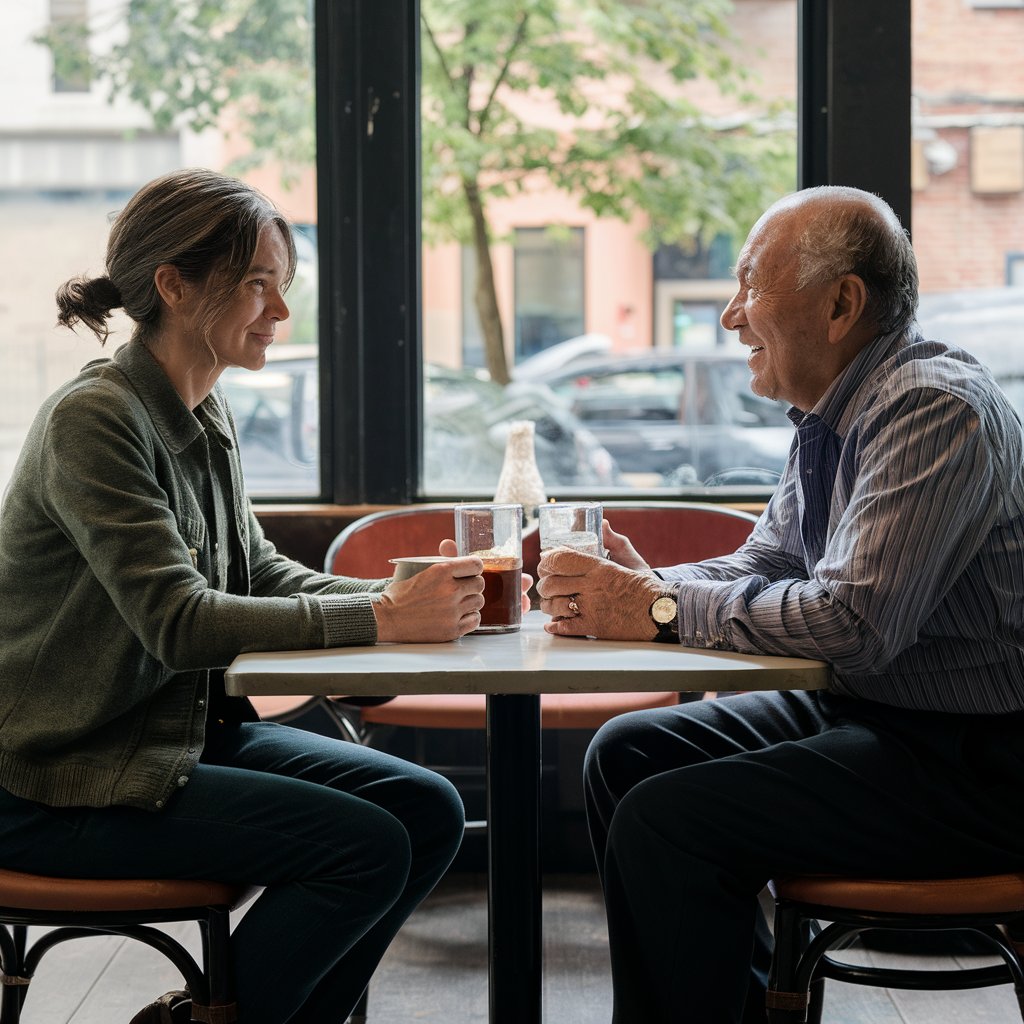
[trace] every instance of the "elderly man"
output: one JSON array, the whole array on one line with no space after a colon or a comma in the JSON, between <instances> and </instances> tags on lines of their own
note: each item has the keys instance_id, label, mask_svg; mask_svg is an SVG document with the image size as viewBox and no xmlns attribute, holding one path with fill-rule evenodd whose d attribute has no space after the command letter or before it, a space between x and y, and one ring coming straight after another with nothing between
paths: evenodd
<instances>
[{"instance_id":1,"label":"elderly man","mask_svg":"<svg viewBox=\"0 0 1024 1024\"><path fill-rule=\"evenodd\" d=\"M755 693L619 717L600 730L588 753L585 779L591 833L606 895L617 1024L762 1022L769 939L757 896L772 875L795 872L934 877L1024 869L1024 439L1020 422L988 372L963 351L923 339L916 325L917 271L910 243L891 209L877 197L852 188L826 187L797 192L773 205L754 226L737 262L738 291L721 318L748 348L753 392L790 402L797 435L785 473L748 543L729 556L652 572L626 538L606 526L607 561L560 549L541 560L539 590L552 632L826 659L834 668L830 691Z\"/></svg>"}]
</instances>

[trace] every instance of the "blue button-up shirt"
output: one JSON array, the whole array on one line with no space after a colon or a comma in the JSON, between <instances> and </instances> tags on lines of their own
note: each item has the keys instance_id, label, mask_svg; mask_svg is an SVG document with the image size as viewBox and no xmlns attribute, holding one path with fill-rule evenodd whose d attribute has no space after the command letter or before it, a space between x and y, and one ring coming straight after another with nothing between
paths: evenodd
<instances>
[{"instance_id":1,"label":"blue button-up shirt","mask_svg":"<svg viewBox=\"0 0 1024 1024\"><path fill-rule=\"evenodd\" d=\"M1024 711L1024 427L988 371L962 350L923 339L914 327L907 336L883 336L861 351L810 412L790 411L798 432L780 484L746 544L731 556L658 571L667 580L680 581L680 634L684 645L824 659L832 663L834 691L903 707L970 713Z\"/></svg>"}]
</instances>

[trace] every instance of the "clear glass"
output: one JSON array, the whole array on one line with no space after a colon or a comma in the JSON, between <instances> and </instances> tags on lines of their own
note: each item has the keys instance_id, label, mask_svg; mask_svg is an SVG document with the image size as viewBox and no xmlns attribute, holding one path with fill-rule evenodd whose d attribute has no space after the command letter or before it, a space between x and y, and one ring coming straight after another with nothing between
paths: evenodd
<instances>
[{"instance_id":1,"label":"clear glass","mask_svg":"<svg viewBox=\"0 0 1024 1024\"><path fill-rule=\"evenodd\" d=\"M117 313L111 322L113 332L103 350L86 328L73 332L55 326L54 292L62 282L78 274L101 275L110 220L138 188L156 176L184 166L206 166L245 178L272 197L293 224L299 258L298 274L286 297L291 311L268 355L268 367L257 373L231 368L221 377L234 407L248 489L253 496L315 496L320 493L317 364L317 248L313 134L312 29L305 0L270 5L261 36L242 40L232 30L238 12L226 9L207 24L208 10L180 0L138 0L126 20L124 0L27 0L4 8L8 53L0 68L0 88L19 102L0 105L0 388L0 492L7 484L28 428L43 399L91 360L108 355L130 338L131 321ZM217 113L192 107L182 84L180 110L169 126L130 97L152 95L194 79L192 46L176 45L186 37L206 40L202 52L228 101ZM47 46L38 37L52 28L65 45ZM165 37L155 48L148 34L158 22Z\"/></svg>"},{"instance_id":2,"label":"clear glass","mask_svg":"<svg viewBox=\"0 0 1024 1024\"><path fill-rule=\"evenodd\" d=\"M796 187L796 0L738 0L728 6L683 0L621 0L595 6L590 0L558 0L553 19L525 0L454 5L443 0L422 0L424 456L421 490L426 497L495 495L508 421L535 419L537 461L548 495L558 498L635 493L636 489L679 496L681 489L729 486L768 493L786 460L794 429L782 414L737 416L750 376L737 336L718 327L718 317L735 288L730 268L751 224L770 202ZM515 51L514 75L502 62ZM702 20L713 7L722 20ZM673 77L684 64L695 73Z\"/></svg>"},{"instance_id":3,"label":"clear glass","mask_svg":"<svg viewBox=\"0 0 1024 1024\"><path fill-rule=\"evenodd\" d=\"M937 0L913 0L912 7L912 128L912 228L920 275L919 323L926 337L962 346L989 366L1020 415L1024 417L1024 200L1024 11L977 2L968 4ZM955 83L949 71L955 66Z\"/></svg>"},{"instance_id":4,"label":"clear glass","mask_svg":"<svg viewBox=\"0 0 1024 1024\"><path fill-rule=\"evenodd\" d=\"M518 631L521 625L522 538L523 508L522 504L463 504L455 506L455 538L459 555L475 555L483 560L484 601L478 633L503 633Z\"/></svg>"},{"instance_id":5,"label":"clear glass","mask_svg":"<svg viewBox=\"0 0 1024 1024\"><path fill-rule=\"evenodd\" d=\"M602 530L603 506L601 502L552 502L538 507L539 535L541 552L556 547L567 547L600 557L604 554Z\"/></svg>"}]
</instances>

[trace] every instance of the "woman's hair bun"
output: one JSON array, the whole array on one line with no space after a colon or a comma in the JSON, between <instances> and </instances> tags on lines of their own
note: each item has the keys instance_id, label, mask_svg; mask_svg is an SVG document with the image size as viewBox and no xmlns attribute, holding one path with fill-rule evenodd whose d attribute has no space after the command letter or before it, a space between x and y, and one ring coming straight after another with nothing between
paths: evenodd
<instances>
[{"instance_id":1,"label":"woman's hair bun","mask_svg":"<svg viewBox=\"0 0 1024 1024\"><path fill-rule=\"evenodd\" d=\"M67 281L55 293L59 313L58 324L72 329L76 323L81 322L93 332L103 345L110 334L106 324L112 310L121 307L123 302L120 290L108 276L89 279L82 276Z\"/></svg>"}]
</instances>

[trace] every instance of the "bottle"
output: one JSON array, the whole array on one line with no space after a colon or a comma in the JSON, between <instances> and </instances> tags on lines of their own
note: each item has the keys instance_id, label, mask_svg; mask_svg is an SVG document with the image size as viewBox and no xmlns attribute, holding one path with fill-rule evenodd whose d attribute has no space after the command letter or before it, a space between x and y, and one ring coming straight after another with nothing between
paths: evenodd
<instances>
[{"instance_id":1,"label":"bottle","mask_svg":"<svg viewBox=\"0 0 1024 1024\"><path fill-rule=\"evenodd\" d=\"M538 506L545 503L547 499L544 483L536 462L534 433L535 422L527 420L510 422L504 459L494 498L495 503L518 503L523 505L524 519L528 522L536 517Z\"/></svg>"}]
</instances>

